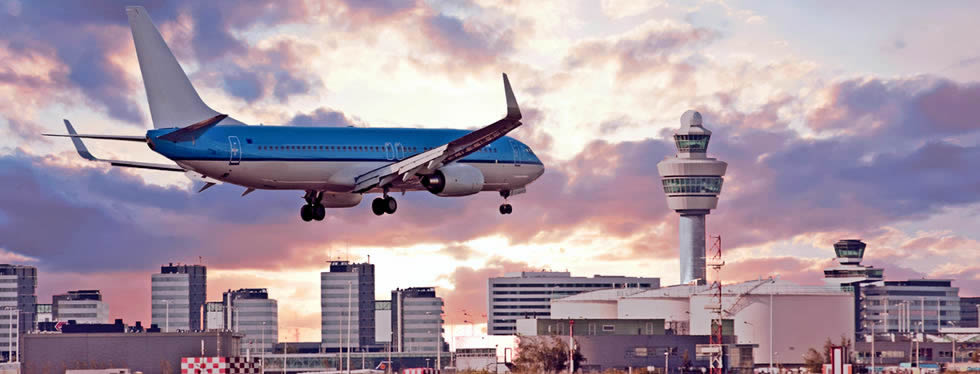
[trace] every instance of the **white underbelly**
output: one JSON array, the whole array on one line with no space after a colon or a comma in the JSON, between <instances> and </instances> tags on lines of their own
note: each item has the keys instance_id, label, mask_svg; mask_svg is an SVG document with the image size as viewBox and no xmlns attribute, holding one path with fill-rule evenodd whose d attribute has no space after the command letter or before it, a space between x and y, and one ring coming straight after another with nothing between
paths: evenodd
<instances>
[{"instance_id":1,"label":"white underbelly","mask_svg":"<svg viewBox=\"0 0 980 374\"><path fill-rule=\"evenodd\" d=\"M215 179L234 184L257 189L304 190L319 190L341 192L349 192L353 186L353 180L356 176L387 164L388 162L341 161L243 161L234 166L225 160L198 161L178 161L180 165ZM483 191L495 191L515 189L523 187L540 175L543 166L539 165L503 163L469 163L483 172L485 182Z\"/></svg>"}]
</instances>

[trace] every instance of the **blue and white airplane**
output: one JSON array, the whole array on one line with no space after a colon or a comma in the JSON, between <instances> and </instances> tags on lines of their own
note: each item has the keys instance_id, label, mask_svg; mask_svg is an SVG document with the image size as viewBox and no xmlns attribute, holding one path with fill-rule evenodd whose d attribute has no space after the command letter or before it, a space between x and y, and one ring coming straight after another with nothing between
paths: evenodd
<instances>
[{"instance_id":1,"label":"blue and white airplane","mask_svg":"<svg viewBox=\"0 0 980 374\"><path fill-rule=\"evenodd\" d=\"M365 193L382 193L371 204L375 215L392 214L397 210L397 201L388 193L396 191L427 191L439 196L467 196L483 191L497 191L505 200L498 210L502 214L510 214L513 208L505 199L525 191L525 187L543 174L545 166L527 145L505 135L522 124L520 111L506 74L503 78L507 108L506 117L475 131L447 129L263 126L248 126L209 107L200 97L143 7L126 7L154 127L143 136L77 134L69 121L64 120L69 135L44 135L70 137L81 157L117 166L181 172L204 183L199 192L222 182L245 186L244 196L257 189L306 191L300 215L304 221L323 220L326 209L358 206ZM172 160L175 164L159 164L95 158L85 147L81 138L145 142L154 151Z\"/></svg>"}]
</instances>

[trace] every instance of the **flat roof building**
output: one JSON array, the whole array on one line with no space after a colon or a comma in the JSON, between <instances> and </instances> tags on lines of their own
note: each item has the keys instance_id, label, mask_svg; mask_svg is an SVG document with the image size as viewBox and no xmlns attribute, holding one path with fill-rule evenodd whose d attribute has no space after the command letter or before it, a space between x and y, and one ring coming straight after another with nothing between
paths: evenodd
<instances>
[{"instance_id":1,"label":"flat roof building","mask_svg":"<svg viewBox=\"0 0 980 374\"><path fill-rule=\"evenodd\" d=\"M267 289L247 288L249 289L229 290L223 294L224 307L226 319L224 325L234 331L243 335L242 346L242 354L272 353L274 345L278 342L278 307L277 300L269 299Z\"/></svg>"},{"instance_id":2,"label":"flat roof building","mask_svg":"<svg viewBox=\"0 0 980 374\"><path fill-rule=\"evenodd\" d=\"M980 327L978 324L978 315L980 315L980 297L960 297L960 322L957 326L964 327Z\"/></svg>"},{"instance_id":3,"label":"flat roof building","mask_svg":"<svg viewBox=\"0 0 980 374\"><path fill-rule=\"evenodd\" d=\"M105 323L109 323L110 318L108 305L102 299L102 293L98 290L76 290L52 297L51 311L53 320L62 322L73 321L80 324Z\"/></svg>"},{"instance_id":4,"label":"flat roof building","mask_svg":"<svg viewBox=\"0 0 980 374\"><path fill-rule=\"evenodd\" d=\"M39 374L61 372L65 370L82 369L97 367L120 367L129 368L133 373L138 371L148 374L181 373L181 357L202 357L202 350L206 356L239 356L241 336L230 332L137 333L116 332L112 333L34 333L23 335L23 345L21 374Z\"/></svg>"},{"instance_id":5,"label":"flat roof building","mask_svg":"<svg viewBox=\"0 0 980 374\"><path fill-rule=\"evenodd\" d=\"M430 287L415 287L417 288L397 289L392 291L391 312L391 327L394 351L401 352L429 352L434 353L448 350L441 347L445 345L443 338L443 300L436 296L435 289Z\"/></svg>"},{"instance_id":6,"label":"flat roof building","mask_svg":"<svg viewBox=\"0 0 980 374\"><path fill-rule=\"evenodd\" d=\"M871 325L875 325L875 331L906 333L923 331L930 333L938 332L940 327L948 327L948 322L959 324L961 305L957 287L952 287L952 281L943 279L914 279L903 281L884 281L862 287L863 293L862 308L864 312L863 319L863 331L870 331Z\"/></svg>"},{"instance_id":7,"label":"flat roof building","mask_svg":"<svg viewBox=\"0 0 980 374\"><path fill-rule=\"evenodd\" d=\"M187 331L200 331L203 327L204 305L206 301L206 267L202 265L175 265L171 263L161 267L160 273L151 275L151 323L160 327L164 332Z\"/></svg>"},{"instance_id":8,"label":"flat roof building","mask_svg":"<svg viewBox=\"0 0 980 374\"><path fill-rule=\"evenodd\" d=\"M549 317L551 308L551 300L581 293L600 289L627 288L655 289L660 287L660 278L594 275L594 277L574 277L568 272L543 272L526 272L508 273L503 276L490 278L488 282L488 335L513 335L516 331L516 320L524 318Z\"/></svg>"},{"instance_id":9,"label":"flat roof building","mask_svg":"<svg viewBox=\"0 0 980 374\"><path fill-rule=\"evenodd\" d=\"M351 331L350 346L354 349L373 345L375 337L375 272L374 265L369 263L352 263L348 261L331 261L328 272L321 272L321 342L325 348L337 349L348 346L347 330Z\"/></svg>"},{"instance_id":10,"label":"flat roof building","mask_svg":"<svg viewBox=\"0 0 980 374\"><path fill-rule=\"evenodd\" d=\"M0 336L12 337L14 339L0 339L0 356L8 359L7 352L11 350L17 351L16 346L19 340L20 335L34 328L36 323L37 303L36 291L37 285L37 269L32 266L0 264Z\"/></svg>"},{"instance_id":11,"label":"flat roof building","mask_svg":"<svg viewBox=\"0 0 980 374\"><path fill-rule=\"evenodd\" d=\"M771 278L726 285L722 289L722 307L726 316L722 326L724 335L734 334L739 344L755 344L755 362L768 363L777 359L784 364L802 364L805 347L821 347L827 338L836 340L843 336L852 337L854 332L853 296L835 286L806 286ZM709 285L681 285L650 290L608 289L579 294L552 301L551 319L599 320L608 319L639 320L663 320L665 329L671 334L708 336L717 314L712 310L718 301L717 290ZM780 334L770 341L770 327L774 331L792 331L792 334Z\"/></svg>"}]
</instances>

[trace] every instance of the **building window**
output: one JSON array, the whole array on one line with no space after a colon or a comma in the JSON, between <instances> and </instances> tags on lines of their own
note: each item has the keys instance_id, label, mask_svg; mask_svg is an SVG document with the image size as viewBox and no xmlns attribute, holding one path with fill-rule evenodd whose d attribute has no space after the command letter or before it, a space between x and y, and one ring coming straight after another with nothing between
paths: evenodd
<instances>
[{"instance_id":1,"label":"building window","mask_svg":"<svg viewBox=\"0 0 980 374\"><path fill-rule=\"evenodd\" d=\"M602 331L605 332L611 332L615 331L615 326L613 325L603 325L602 327Z\"/></svg>"},{"instance_id":2,"label":"building window","mask_svg":"<svg viewBox=\"0 0 980 374\"><path fill-rule=\"evenodd\" d=\"M648 355L648 351L646 347L638 347L634 348L634 355L637 357L647 357Z\"/></svg>"}]
</instances>

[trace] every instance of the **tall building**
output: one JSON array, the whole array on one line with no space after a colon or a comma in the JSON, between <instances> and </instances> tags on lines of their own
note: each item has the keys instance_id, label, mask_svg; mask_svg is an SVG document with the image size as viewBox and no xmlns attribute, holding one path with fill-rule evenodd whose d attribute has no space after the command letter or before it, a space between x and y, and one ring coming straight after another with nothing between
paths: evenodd
<instances>
[{"instance_id":1,"label":"tall building","mask_svg":"<svg viewBox=\"0 0 980 374\"><path fill-rule=\"evenodd\" d=\"M229 290L223 294L223 298L226 326L231 330L244 335L241 348L242 354L255 353L259 352L272 353L274 345L278 343L278 310L277 301L268 297L267 289L240 289L233 291Z\"/></svg>"},{"instance_id":2,"label":"tall building","mask_svg":"<svg viewBox=\"0 0 980 374\"><path fill-rule=\"evenodd\" d=\"M978 319L980 319L980 297L960 297L960 320L959 327L980 327L978 324Z\"/></svg>"},{"instance_id":3,"label":"tall building","mask_svg":"<svg viewBox=\"0 0 980 374\"><path fill-rule=\"evenodd\" d=\"M905 333L922 331L922 325L926 333L936 333L940 326L947 327L953 324L959 324L961 305L957 287L952 287L951 280L935 279L916 279L904 281L885 281L862 287L863 293L862 308L863 312L862 331L869 332L873 324L876 331Z\"/></svg>"},{"instance_id":4,"label":"tall building","mask_svg":"<svg viewBox=\"0 0 980 374\"><path fill-rule=\"evenodd\" d=\"M206 299L206 267L202 265L186 265L170 263L161 267L160 273L151 275L151 323L157 325L163 332L190 331L198 331L202 329L204 306Z\"/></svg>"},{"instance_id":5,"label":"tall building","mask_svg":"<svg viewBox=\"0 0 980 374\"><path fill-rule=\"evenodd\" d=\"M442 338L443 324L442 314L443 310L443 300L436 296L435 289L430 287L419 287L417 288L397 289L392 291L391 310L393 350L399 352L427 352L436 353L444 343Z\"/></svg>"},{"instance_id":6,"label":"tall building","mask_svg":"<svg viewBox=\"0 0 980 374\"><path fill-rule=\"evenodd\" d=\"M548 317L550 312L551 300L584 292L608 288L643 288L648 289L660 287L660 278L652 278L596 275L592 278L584 277L572 277L569 272L519 272L506 274L501 277L490 278L488 282L488 334L493 335L512 335L516 333L516 320L523 318Z\"/></svg>"},{"instance_id":7,"label":"tall building","mask_svg":"<svg viewBox=\"0 0 980 374\"><path fill-rule=\"evenodd\" d=\"M851 293L854 297L855 329L859 334L863 331L862 323L865 312L863 308L863 293L862 286L882 281L884 269L861 265L866 246L862 241L855 239L843 239L834 244L835 254L839 265L824 271L825 276L824 280L826 284L840 287L844 291Z\"/></svg>"},{"instance_id":8,"label":"tall building","mask_svg":"<svg viewBox=\"0 0 980 374\"><path fill-rule=\"evenodd\" d=\"M66 322L72 320L80 324L97 324L109 323L109 308L107 304L103 302L100 290L78 290L76 291L68 291L67 293L53 296L51 307L53 320Z\"/></svg>"},{"instance_id":9,"label":"tall building","mask_svg":"<svg viewBox=\"0 0 980 374\"><path fill-rule=\"evenodd\" d=\"M7 357L7 353L12 346L16 346L21 334L30 330L35 326L37 297L36 298L37 278L37 269L32 266L0 264L0 336L5 336L13 339L0 339L0 356Z\"/></svg>"},{"instance_id":10,"label":"tall building","mask_svg":"<svg viewBox=\"0 0 980 374\"><path fill-rule=\"evenodd\" d=\"M673 135L678 152L676 156L662 161L657 165L669 208L676 211L680 216L679 224L680 284L695 282L703 285L706 281L706 272L705 251L706 240L705 216L716 207L727 167L727 163L705 156L712 132L703 127L702 118L699 112L689 110L681 116L681 128Z\"/></svg>"},{"instance_id":11,"label":"tall building","mask_svg":"<svg viewBox=\"0 0 980 374\"><path fill-rule=\"evenodd\" d=\"M321 343L324 348L335 349L348 347L348 339L353 350L374 344L375 332L375 288L374 265L369 263L352 263L348 261L331 261L328 272L321 272Z\"/></svg>"},{"instance_id":12,"label":"tall building","mask_svg":"<svg viewBox=\"0 0 980 374\"><path fill-rule=\"evenodd\" d=\"M225 330L225 325L224 321L225 315L225 309L224 302L207 302L205 306L205 330Z\"/></svg>"}]
</instances>

